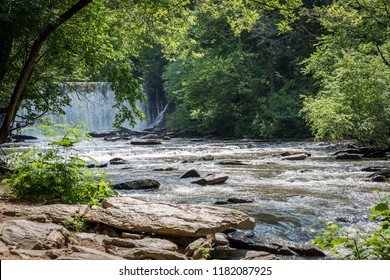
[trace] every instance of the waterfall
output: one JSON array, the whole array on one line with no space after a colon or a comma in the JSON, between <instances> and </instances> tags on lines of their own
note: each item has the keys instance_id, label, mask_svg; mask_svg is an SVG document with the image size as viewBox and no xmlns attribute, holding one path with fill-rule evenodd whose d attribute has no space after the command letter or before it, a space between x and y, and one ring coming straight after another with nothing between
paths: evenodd
<instances>
[{"instance_id":1,"label":"waterfall","mask_svg":"<svg viewBox=\"0 0 390 280\"><path fill-rule=\"evenodd\" d=\"M116 114L118 113L118 109L112 107L115 103L114 92L111 88L110 83L104 82L79 82L63 84L62 88L71 98L70 105L62 108L66 115L60 116L49 114L44 116L59 124L84 122L88 131L102 131L112 129ZM136 105L146 116L146 120L141 120L136 117L136 125L132 128L129 123L123 123L122 127L138 130L143 130L152 127L155 123L157 118L161 118L161 113L166 106L165 98L156 98L153 91L148 91L147 87L143 84L143 88L149 99L144 103L137 101Z\"/></svg>"}]
</instances>

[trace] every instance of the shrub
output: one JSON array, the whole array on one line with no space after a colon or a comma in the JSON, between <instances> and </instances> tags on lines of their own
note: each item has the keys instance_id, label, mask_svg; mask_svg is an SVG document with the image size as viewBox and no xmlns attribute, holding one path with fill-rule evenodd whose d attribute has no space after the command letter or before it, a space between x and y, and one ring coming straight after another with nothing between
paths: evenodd
<instances>
[{"instance_id":1,"label":"shrub","mask_svg":"<svg viewBox=\"0 0 390 280\"><path fill-rule=\"evenodd\" d=\"M364 259L390 260L390 213L389 208L390 200L390 196L383 197L381 202L374 206L371 210L371 214L370 219L379 222L378 229L373 232L364 233L358 232L352 232L331 222L327 223L327 230L320 236L314 239L313 242L325 249L332 249L333 254L338 255L339 253L340 247L346 249L348 253L342 258L347 259L355 259L359 260Z\"/></svg>"},{"instance_id":2,"label":"shrub","mask_svg":"<svg viewBox=\"0 0 390 280\"><path fill-rule=\"evenodd\" d=\"M95 173L85 165L85 161L75 155L76 150L72 148L72 144L88 139L88 135L80 129L81 125L76 125L72 127L59 126L66 131L60 139L54 136L61 133L51 125L49 126L42 126L39 128L44 130L46 135L51 141L48 149L39 149L34 148L24 152L14 152L6 158L8 165L13 171L2 181L8 194L22 200L37 202L58 202L70 204L75 204L84 203L92 205L99 204L99 199L103 197L107 197L114 194L113 190L105 183L106 177L104 173Z\"/></svg>"}]
</instances>

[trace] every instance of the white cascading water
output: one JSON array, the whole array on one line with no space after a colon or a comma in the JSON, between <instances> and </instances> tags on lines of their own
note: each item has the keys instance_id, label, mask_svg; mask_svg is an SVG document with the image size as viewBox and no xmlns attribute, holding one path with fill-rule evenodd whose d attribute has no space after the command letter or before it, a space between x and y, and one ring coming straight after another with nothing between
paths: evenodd
<instances>
[{"instance_id":1,"label":"white cascading water","mask_svg":"<svg viewBox=\"0 0 390 280\"><path fill-rule=\"evenodd\" d=\"M65 115L60 117L53 115L47 115L47 117L60 124L67 123L76 123L81 122L85 123L86 127L89 131L102 131L112 129L116 114L119 113L117 109L112 107L115 103L114 92L111 88L109 83L105 82L83 83L79 83L65 84L62 89L67 92L71 97L71 101L70 106L64 107ZM152 126L156 125L157 118L162 119L159 113L156 119L156 117L149 114L150 110L149 107L154 105L137 101L136 105L140 110L144 112L146 116L146 120L141 120L136 117L136 125L132 128L129 123L125 123L121 126L137 130L143 130ZM160 113L163 109L159 104L156 109Z\"/></svg>"}]
</instances>

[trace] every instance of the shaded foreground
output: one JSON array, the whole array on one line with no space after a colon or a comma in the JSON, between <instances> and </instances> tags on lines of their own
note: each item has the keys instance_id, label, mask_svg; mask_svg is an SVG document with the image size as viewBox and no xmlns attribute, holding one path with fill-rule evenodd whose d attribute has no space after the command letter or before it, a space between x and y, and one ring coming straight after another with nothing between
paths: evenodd
<instances>
[{"instance_id":1,"label":"shaded foreground","mask_svg":"<svg viewBox=\"0 0 390 280\"><path fill-rule=\"evenodd\" d=\"M287 256L303 258L308 256L323 257L323 253L311 245L273 239L258 235L253 231L255 224L254 219L240 211L220 207L193 205L179 205L144 201L128 197L115 197L103 200L102 207L81 205L65 205L61 204L40 206L17 204L4 200L0 200L0 259L125 259L135 260L144 259L172 260L199 259L279 259Z\"/></svg>"}]
</instances>

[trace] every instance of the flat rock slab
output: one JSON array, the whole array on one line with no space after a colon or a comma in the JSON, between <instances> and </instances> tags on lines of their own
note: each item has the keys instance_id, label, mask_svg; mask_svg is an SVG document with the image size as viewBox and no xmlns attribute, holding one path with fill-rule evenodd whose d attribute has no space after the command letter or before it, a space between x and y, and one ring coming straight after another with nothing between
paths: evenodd
<instances>
[{"instance_id":1,"label":"flat rock slab","mask_svg":"<svg viewBox=\"0 0 390 280\"><path fill-rule=\"evenodd\" d=\"M24 213L27 217L27 219L36 221L40 222L51 223L61 223L65 221L73 222L76 217L82 217L86 212L89 206L85 205L77 205L55 204L50 205L46 205L34 207L25 210Z\"/></svg>"},{"instance_id":2,"label":"flat rock slab","mask_svg":"<svg viewBox=\"0 0 390 280\"><path fill-rule=\"evenodd\" d=\"M315 257L323 257L325 256L324 252L320 250L317 246L306 243L301 244L268 236L264 236L257 234L253 231L246 231L238 230L227 234L231 246L236 248L243 249L261 251L268 252L273 254L282 255L297 255Z\"/></svg>"},{"instance_id":3,"label":"flat rock slab","mask_svg":"<svg viewBox=\"0 0 390 280\"><path fill-rule=\"evenodd\" d=\"M299 160L305 160L309 155L305 153L300 153L302 154L296 154L285 156L281 159L284 160L288 160L292 161Z\"/></svg>"},{"instance_id":4,"label":"flat rock slab","mask_svg":"<svg viewBox=\"0 0 390 280\"><path fill-rule=\"evenodd\" d=\"M68 243L69 233L64 227L56 224L40 223L32 221L22 220L8 220L0 224L0 239L4 244L10 248L15 249L39 250L61 248L65 246Z\"/></svg>"},{"instance_id":5,"label":"flat rock slab","mask_svg":"<svg viewBox=\"0 0 390 280\"><path fill-rule=\"evenodd\" d=\"M157 249L151 248L126 248L111 246L106 249L107 253L126 259L133 260L143 260L147 259L158 260L184 260L186 259L185 255L179 253L166 250Z\"/></svg>"},{"instance_id":6,"label":"flat rock slab","mask_svg":"<svg viewBox=\"0 0 390 280\"><path fill-rule=\"evenodd\" d=\"M104 199L101 207L94 206L84 215L84 219L88 222L102 223L112 227L127 231L173 236L199 237L235 228L240 229L253 229L255 225L255 221L243 212L236 210L210 206L179 204L181 205L148 202L129 197L115 197Z\"/></svg>"}]
</instances>

